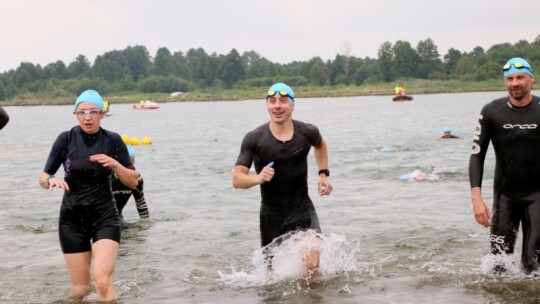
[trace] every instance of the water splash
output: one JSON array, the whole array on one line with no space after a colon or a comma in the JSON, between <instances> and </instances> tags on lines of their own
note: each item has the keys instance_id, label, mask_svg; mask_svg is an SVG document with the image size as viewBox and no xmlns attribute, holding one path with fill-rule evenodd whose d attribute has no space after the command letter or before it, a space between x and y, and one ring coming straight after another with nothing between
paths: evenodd
<instances>
[{"instance_id":1,"label":"water splash","mask_svg":"<svg viewBox=\"0 0 540 304\"><path fill-rule=\"evenodd\" d=\"M484 274L494 274L494 270L503 268L505 270L502 274L505 276L523 276L524 274L521 268L520 256L515 254L506 254L502 253L497 255L491 254L487 254L481 258L481 269Z\"/></svg>"},{"instance_id":2,"label":"water splash","mask_svg":"<svg viewBox=\"0 0 540 304\"><path fill-rule=\"evenodd\" d=\"M269 254L273 255L272 266L270 271L267 266L266 255L263 248L255 250L251 257L251 269L238 269L232 266L229 274L218 270L219 277L218 282L229 287L244 288L268 285L306 278L307 274L303 262L304 258L302 253L314 249L320 250L320 280L330 279L336 275L347 275L351 272L357 272L359 268L357 264L360 247L358 241L350 241L343 235L332 233L325 235L316 233L312 231L298 232L283 241L279 246L271 247ZM320 242L305 242L305 240L314 237Z\"/></svg>"}]
</instances>

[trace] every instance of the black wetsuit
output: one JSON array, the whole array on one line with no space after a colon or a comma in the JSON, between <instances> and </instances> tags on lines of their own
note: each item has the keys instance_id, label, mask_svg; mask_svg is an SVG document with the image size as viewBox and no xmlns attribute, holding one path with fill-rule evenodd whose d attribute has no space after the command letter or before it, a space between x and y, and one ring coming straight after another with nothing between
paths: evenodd
<instances>
[{"instance_id":1,"label":"black wetsuit","mask_svg":"<svg viewBox=\"0 0 540 304\"><path fill-rule=\"evenodd\" d=\"M312 202L308 194L308 174L307 156L312 146L318 147L322 143L322 138L316 126L293 120L294 128L294 134L291 140L283 142L275 138L271 133L268 123L262 125L247 134L242 143L240 152L236 164L250 168L253 161L257 174L269 163L274 162L273 166L275 173L271 181L261 184L260 188L262 197L260 213L261 246L265 246L271 243L273 239L291 231L310 229L320 232L319 220Z\"/></svg>"},{"instance_id":2,"label":"black wetsuit","mask_svg":"<svg viewBox=\"0 0 540 304\"><path fill-rule=\"evenodd\" d=\"M9 121L9 116L5 110L0 106L0 130L4 128L4 127Z\"/></svg>"},{"instance_id":3,"label":"black wetsuit","mask_svg":"<svg viewBox=\"0 0 540 304\"><path fill-rule=\"evenodd\" d=\"M117 133L107 131L101 128L96 134L87 134L77 125L69 131L61 133L54 143L43 172L54 175L62 164L64 168L64 176L70 190L64 192L60 211L59 226L59 233L61 246L64 253L75 253L91 251L91 242L95 242L101 239L109 239L120 242L120 222L111 187L111 180L112 170L105 168L99 163L90 162L89 157L96 154L105 154L115 159L125 167L134 169L125 144Z\"/></svg>"},{"instance_id":4,"label":"black wetsuit","mask_svg":"<svg viewBox=\"0 0 540 304\"><path fill-rule=\"evenodd\" d=\"M120 218L123 219L122 212L130 197L133 195L138 213L141 218L149 218L149 212L148 207L145 200L144 193L143 189L144 183L142 176L139 176L138 180L138 184L136 188L132 189L124 184L113 174L112 183L113 194L115 199Z\"/></svg>"},{"instance_id":5,"label":"black wetsuit","mask_svg":"<svg viewBox=\"0 0 540 304\"><path fill-rule=\"evenodd\" d=\"M484 163L486 153L490 140L494 148L496 159L494 182L494 192L493 213L491 221L491 250L495 255L502 252L513 253L520 222L522 223L523 237L522 263L525 270L529 272L538 269L538 255L540 248L540 97L533 96L532 102L524 107L516 107L511 104L508 97L497 99L486 105L482 109L474 137L472 153L469 166L470 187L481 187Z\"/></svg>"}]
</instances>

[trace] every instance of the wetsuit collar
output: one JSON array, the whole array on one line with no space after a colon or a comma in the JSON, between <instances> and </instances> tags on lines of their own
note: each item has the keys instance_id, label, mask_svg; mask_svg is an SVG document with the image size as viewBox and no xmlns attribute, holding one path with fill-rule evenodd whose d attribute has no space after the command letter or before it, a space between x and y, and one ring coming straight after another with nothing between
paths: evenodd
<instances>
[{"instance_id":1,"label":"wetsuit collar","mask_svg":"<svg viewBox=\"0 0 540 304\"><path fill-rule=\"evenodd\" d=\"M510 109L515 110L523 110L529 108L533 103L533 98L531 98L531 101L525 105L523 106L518 106L512 103L510 99L508 99L507 104Z\"/></svg>"}]
</instances>

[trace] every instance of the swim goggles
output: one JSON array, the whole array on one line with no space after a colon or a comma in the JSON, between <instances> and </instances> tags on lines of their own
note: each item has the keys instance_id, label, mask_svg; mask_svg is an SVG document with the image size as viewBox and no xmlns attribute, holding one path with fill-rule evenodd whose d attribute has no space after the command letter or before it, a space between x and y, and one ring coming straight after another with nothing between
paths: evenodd
<instances>
[{"instance_id":1,"label":"swim goggles","mask_svg":"<svg viewBox=\"0 0 540 304\"><path fill-rule=\"evenodd\" d=\"M287 91L283 90L279 91L269 90L267 94L267 98L275 96L277 94L278 94L283 97L289 97L294 103L294 97L289 95L289 93Z\"/></svg>"},{"instance_id":2,"label":"swim goggles","mask_svg":"<svg viewBox=\"0 0 540 304\"><path fill-rule=\"evenodd\" d=\"M512 67L512 66L517 69L526 69L532 72L532 68L524 65L520 62L515 62L517 63L509 64L505 64L503 67L503 71L507 71L511 69Z\"/></svg>"},{"instance_id":3,"label":"swim goggles","mask_svg":"<svg viewBox=\"0 0 540 304\"><path fill-rule=\"evenodd\" d=\"M93 109L91 110L82 110L74 111L73 114L80 118L85 117L87 114L91 116L91 117L95 117L99 116L102 112L101 110Z\"/></svg>"}]
</instances>

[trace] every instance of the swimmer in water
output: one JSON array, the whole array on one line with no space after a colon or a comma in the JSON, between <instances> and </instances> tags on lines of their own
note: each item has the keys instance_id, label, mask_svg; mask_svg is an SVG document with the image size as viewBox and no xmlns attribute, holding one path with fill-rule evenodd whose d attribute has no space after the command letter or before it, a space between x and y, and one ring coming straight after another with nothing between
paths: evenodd
<instances>
[{"instance_id":1,"label":"swimmer in water","mask_svg":"<svg viewBox=\"0 0 540 304\"><path fill-rule=\"evenodd\" d=\"M311 148L315 149L315 158L318 168L318 191L321 196L330 195L333 188L329 180L327 145L316 126L291 119L295 102L293 90L287 85L282 83L272 85L267 94L266 105L271 120L246 134L242 142L240 152L233 173L232 183L235 188L247 189L260 184L261 192L260 222L261 246L265 248L275 240L274 244L279 243L281 238L297 231L312 230L321 233L319 220L312 201L308 194L308 174L307 157ZM316 278L319 273L320 251L317 249L310 249L305 256L304 263L310 278ZM257 175L249 175L249 169L254 162ZM306 243L314 244L321 241L316 239L305 239ZM271 264L271 255L268 259L270 270ZM318 246L308 246L313 248Z\"/></svg>"},{"instance_id":2,"label":"swimmer in water","mask_svg":"<svg viewBox=\"0 0 540 304\"><path fill-rule=\"evenodd\" d=\"M438 138L441 139L452 139L459 138L459 137L452 134L452 129L449 127L444 127L443 130L443 135Z\"/></svg>"},{"instance_id":3,"label":"swimmer in water","mask_svg":"<svg viewBox=\"0 0 540 304\"><path fill-rule=\"evenodd\" d=\"M473 212L476 220L480 225L491 228L490 242L492 254L513 254L520 222L523 230L523 241L521 257L522 267L526 273L538 270L540 247L540 104L540 97L531 94L534 77L530 64L522 58L516 57L509 60L503 67L503 76L508 95L486 104L481 111L475 131L469 165L469 174ZM490 142L493 146L496 160L494 179L493 210L492 213L482 198L481 190L485 158ZM505 272L504 265L497 265L494 269L495 273Z\"/></svg>"},{"instance_id":4,"label":"swimmer in water","mask_svg":"<svg viewBox=\"0 0 540 304\"><path fill-rule=\"evenodd\" d=\"M138 174L131 161L126 147L119 134L102 129L100 123L104 115L103 101L98 91L86 90L76 99L74 115L80 124L68 131L62 132L57 138L52 147L44 169L39 178L39 185L46 189L60 188L64 190L59 219L59 239L71 282L70 297L82 299L91 292L91 266L99 301L115 301L118 296L113 284L113 278L120 241L120 222L111 187L111 177L114 173L127 187L134 188L138 185ZM54 175L62 164L64 168L64 180Z\"/></svg>"}]
</instances>

